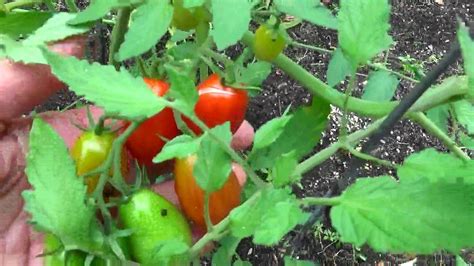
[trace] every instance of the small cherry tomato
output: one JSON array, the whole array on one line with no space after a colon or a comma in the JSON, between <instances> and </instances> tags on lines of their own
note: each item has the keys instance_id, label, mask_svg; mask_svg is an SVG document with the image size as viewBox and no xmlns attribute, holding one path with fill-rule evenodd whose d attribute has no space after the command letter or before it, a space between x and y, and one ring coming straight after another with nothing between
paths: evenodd
<instances>
[{"instance_id":1,"label":"small cherry tomato","mask_svg":"<svg viewBox=\"0 0 474 266\"><path fill-rule=\"evenodd\" d=\"M148 189L142 189L131 196L129 201L119 207L119 216L124 229L131 229L133 233L128 238L132 259L144 264L150 263L150 258L159 243L163 241L178 239L191 246L192 242L191 230L187 221L178 209L171 203L163 197Z\"/></svg>"},{"instance_id":2,"label":"small cherry tomato","mask_svg":"<svg viewBox=\"0 0 474 266\"><path fill-rule=\"evenodd\" d=\"M173 4L174 8L172 21L172 25L178 29L184 31L188 31L192 29L195 29L200 22L206 22L210 21L210 15L206 8L202 6L197 7L193 8L184 8L182 0L174 0Z\"/></svg>"},{"instance_id":3,"label":"small cherry tomato","mask_svg":"<svg viewBox=\"0 0 474 266\"><path fill-rule=\"evenodd\" d=\"M170 140L177 136L180 132L175 122L173 112L171 108L166 108L152 117L144 121L129 137L126 142L126 146L132 155L137 159L140 164L148 166L152 165L152 160L161 150L165 143L165 142L161 137ZM144 78L145 82L157 96L161 96L165 95L169 88L169 85L165 82L156 79Z\"/></svg>"},{"instance_id":4,"label":"small cherry tomato","mask_svg":"<svg viewBox=\"0 0 474 266\"><path fill-rule=\"evenodd\" d=\"M263 24L256 30L254 39L253 50L256 57L258 59L266 61L270 61L274 59L282 52L286 45L285 40L281 33L273 29L269 28Z\"/></svg>"},{"instance_id":5,"label":"small cherry tomato","mask_svg":"<svg viewBox=\"0 0 474 266\"><path fill-rule=\"evenodd\" d=\"M107 158L111 150L113 142L116 137L114 133L104 132L100 135L96 135L93 131L85 131L76 141L71 150L71 155L76 163L76 172L78 176L83 175L99 167ZM93 192L98 183L99 175L95 175L86 178L85 182L87 186L88 193Z\"/></svg>"},{"instance_id":6,"label":"small cherry tomato","mask_svg":"<svg viewBox=\"0 0 474 266\"><path fill-rule=\"evenodd\" d=\"M193 175L193 168L197 157L195 155L182 159L176 159L174 171L175 181L175 190L179 200L182 209L186 216L198 226L201 228L206 228L204 216L204 195L205 193L196 182ZM209 200L209 208L211 220L213 224L217 224L228 215L231 210L240 204L241 187L234 173L232 172L222 188L215 192L211 193Z\"/></svg>"},{"instance_id":7,"label":"small cherry tomato","mask_svg":"<svg viewBox=\"0 0 474 266\"><path fill-rule=\"evenodd\" d=\"M235 133L244 120L248 104L248 95L246 90L238 89L223 85L220 78L217 74L213 74L198 86L199 97L194 110L197 117L203 121L207 126L211 128L229 121L232 133ZM187 118L182 118L194 133L198 134L202 133L199 127L193 123Z\"/></svg>"}]
</instances>

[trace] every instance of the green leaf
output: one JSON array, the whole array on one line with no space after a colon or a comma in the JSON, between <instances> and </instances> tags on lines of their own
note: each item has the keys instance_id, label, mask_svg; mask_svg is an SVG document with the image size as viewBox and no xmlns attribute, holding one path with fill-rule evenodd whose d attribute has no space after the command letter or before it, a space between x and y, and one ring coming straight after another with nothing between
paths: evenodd
<instances>
[{"instance_id":1,"label":"green leaf","mask_svg":"<svg viewBox=\"0 0 474 266\"><path fill-rule=\"evenodd\" d=\"M205 0L183 0L183 7L187 8L191 8L201 6L205 3Z\"/></svg>"},{"instance_id":2,"label":"green leaf","mask_svg":"<svg viewBox=\"0 0 474 266\"><path fill-rule=\"evenodd\" d=\"M170 262L173 265L185 265L189 263L189 258L187 252L189 250L189 246L184 242L180 239L173 239L159 242L157 246L151 255L147 265L169 265Z\"/></svg>"},{"instance_id":3,"label":"green leaf","mask_svg":"<svg viewBox=\"0 0 474 266\"><path fill-rule=\"evenodd\" d=\"M231 223L230 228L232 235L241 238L250 236L254 234L254 242L257 244L271 245L277 243L281 238L298 224L303 222L307 219L308 215L302 212L296 199L288 189L278 189L268 188L263 190L241 205L231 211L230 216Z\"/></svg>"},{"instance_id":4,"label":"green leaf","mask_svg":"<svg viewBox=\"0 0 474 266\"><path fill-rule=\"evenodd\" d=\"M243 261L239 259L238 259L231 265L236 266L252 266L252 264L251 263L247 261Z\"/></svg>"},{"instance_id":5,"label":"green leaf","mask_svg":"<svg viewBox=\"0 0 474 266\"><path fill-rule=\"evenodd\" d=\"M253 168L257 169L273 167L275 160L281 155L295 150L297 161L311 151L320 139L322 131L326 128L327 121L330 109L329 104L322 100L314 98L311 107L301 107L292 115L290 120L286 124L283 130L276 139L271 141L271 145L265 146L259 149L253 149L249 156L249 162ZM271 135L268 137L274 139Z\"/></svg>"},{"instance_id":6,"label":"green leaf","mask_svg":"<svg viewBox=\"0 0 474 266\"><path fill-rule=\"evenodd\" d=\"M398 86L399 82L398 78L394 75L384 70L380 70L370 73L367 84L364 89L364 94L362 95L362 99L367 100L382 102L387 102L391 100Z\"/></svg>"},{"instance_id":7,"label":"green leaf","mask_svg":"<svg viewBox=\"0 0 474 266\"><path fill-rule=\"evenodd\" d=\"M67 25L67 21L74 17L74 14L68 13L57 13L48 20L44 25L39 28L31 35L26 39L22 42L26 45L36 45L64 39L70 36L77 35L84 33L90 30L88 25L76 26Z\"/></svg>"},{"instance_id":8,"label":"green leaf","mask_svg":"<svg viewBox=\"0 0 474 266\"><path fill-rule=\"evenodd\" d=\"M348 76L352 74L352 67L349 61L345 57L341 49L342 48L337 48L333 54L328 66L327 75L327 81L329 86L334 87L342 81Z\"/></svg>"},{"instance_id":9,"label":"green leaf","mask_svg":"<svg viewBox=\"0 0 474 266\"><path fill-rule=\"evenodd\" d=\"M474 97L474 44L474 40L469 36L469 32L467 27L463 24L461 24L458 30L458 36L462 52L464 63L465 72L469 79L469 89L468 94L472 97Z\"/></svg>"},{"instance_id":10,"label":"green leaf","mask_svg":"<svg viewBox=\"0 0 474 266\"><path fill-rule=\"evenodd\" d=\"M276 244L290 231L297 225L303 223L309 218L309 214L302 211L296 200L290 200L286 201L282 201L277 203L264 214L262 222L256 229L253 240L254 244L266 245L270 246Z\"/></svg>"},{"instance_id":11,"label":"green leaf","mask_svg":"<svg viewBox=\"0 0 474 266\"><path fill-rule=\"evenodd\" d=\"M462 101L458 101L453 104L456 116L456 118L460 124L461 124L465 127L469 134L474 134L474 105L469 102L470 101L464 100L460 100Z\"/></svg>"},{"instance_id":12,"label":"green leaf","mask_svg":"<svg viewBox=\"0 0 474 266\"><path fill-rule=\"evenodd\" d=\"M199 149L197 153L197 160L193 170L193 173L196 179L197 184L205 191L211 193L220 189L225 183L230 175L232 162L230 156L212 136L210 135L211 133L223 141L226 145L230 145L232 134L230 130L230 123L226 122L225 124L217 126L211 129L210 132L206 132L202 138Z\"/></svg>"},{"instance_id":13,"label":"green leaf","mask_svg":"<svg viewBox=\"0 0 474 266\"><path fill-rule=\"evenodd\" d=\"M31 33L44 24L52 15L52 13L46 12L28 11L30 12L12 12L8 13L4 16L0 16L0 34L4 34L10 37L15 39L21 36L27 35Z\"/></svg>"},{"instance_id":14,"label":"green leaf","mask_svg":"<svg viewBox=\"0 0 474 266\"><path fill-rule=\"evenodd\" d=\"M194 116L194 108L199 96L194 83L192 79L188 76L179 71L173 67L166 67L169 79L171 83L171 88L167 95L173 98L171 106L175 109L189 117Z\"/></svg>"},{"instance_id":15,"label":"green leaf","mask_svg":"<svg viewBox=\"0 0 474 266\"><path fill-rule=\"evenodd\" d=\"M52 72L62 81L69 85L71 90L102 107L108 112L132 119L136 118L149 117L157 113L163 109L167 103L164 99L155 95L147 86L144 82L141 77L135 78L124 70L117 72L113 66L105 66L95 63L91 65L86 60L79 60L73 57L63 57L50 52L44 49L43 53L52 69Z\"/></svg>"},{"instance_id":16,"label":"green leaf","mask_svg":"<svg viewBox=\"0 0 474 266\"><path fill-rule=\"evenodd\" d=\"M149 0L144 4L140 5L131 16L131 22L128 30L125 35L125 39L118 52L118 57L119 61L123 61L132 57L140 55L152 48L167 31L173 15L173 6L166 0Z\"/></svg>"},{"instance_id":17,"label":"green leaf","mask_svg":"<svg viewBox=\"0 0 474 266\"><path fill-rule=\"evenodd\" d=\"M253 149L255 151L269 146L283 133L287 124L293 117L292 115L288 115L284 114L283 116L275 118L267 122L263 125L256 131L254 140Z\"/></svg>"},{"instance_id":18,"label":"green leaf","mask_svg":"<svg viewBox=\"0 0 474 266\"><path fill-rule=\"evenodd\" d=\"M392 38L387 34L390 27L389 21L390 7L387 0L360 0L356 1L350 0L341 0L340 4L341 8L338 16L339 22L339 36L338 34L339 43L345 55L352 62L353 70L359 65L364 64L373 57L382 51L388 48L392 43Z\"/></svg>"},{"instance_id":19,"label":"green leaf","mask_svg":"<svg viewBox=\"0 0 474 266\"><path fill-rule=\"evenodd\" d=\"M227 235L227 236L220 240L219 242L220 246L214 254L213 253L212 260L212 266L231 265L232 259L236 249L241 240L241 238L237 238L231 235Z\"/></svg>"},{"instance_id":20,"label":"green leaf","mask_svg":"<svg viewBox=\"0 0 474 266\"><path fill-rule=\"evenodd\" d=\"M256 86L258 87L262 85L262 84L267 78L270 74L272 69L271 68L271 64L267 62L260 61L254 63L248 64L246 68L241 69L240 77L238 77L237 82L240 83L251 86Z\"/></svg>"},{"instance_id":21,"label":"green leaf","mask_svg":"<svg viewBox=\"0 0 474 266\"><path fill-rule=\"evenodd\" d=\"M401 181L402 180L415 180L421 178L421 177L426 178L432 182L442 182L455 183L462 178L464 183L474 184L474 161L470 160L466 162L458 158L451 154L443 153L439 152L434 149L430 148L417 153L413 154L406 158L402 166L398 168L397 173Z\"/></svg>"},{"instance_id":22,"label":"green leaf","mask_svg":"<svg viewBox=\"0 0 474 266\"><path fill-rule=\"evenodd\" d=\"M449 105L447 104L443 104L445 105L440 105L427 111L427 117L441 129L446 133L448 132L448 125L449 109Z\"/></svg>"},{"instance_id":23,"label":"green leaf","mask_svg":"<svg viewBox=\"0 0 474 266\"><path fill-rule=\"evenodd\" d=\"M47 63L43 56L41 49L37 46L29 45L23 45L22 42L18 42L6 35L0 35L0 58L8 58L16 62L22 62L26 64L32 63L36 63L45 64Z\"/></svg>"},{"instance_id":24,"label":"green leaf","mask_svg":"<svg viewBox=\"0 0 474 266\"><path fill-rule=\"evenodd\" d=\"M295 156L295 151L289 153L281 155L282 156L278 157L272 170L273 183L275 187L283 187L294 183L300 180L302 176L291 176L298 164L298 162Z\"/></svg>"},{"instance_id":25,"label":"green leaf","mask_svg":"<svg viewBox=\"0 0 474 266\"><path fill-rule=\"evenodd\" d=\"M26 172L29 182L32 186L32 190L27 190L22 193L26 203L25 210L31 214L31 223L39 230L43 232L50 232L59 237L66 249L77 248L87 251L96 251L101 250L104 240L95 217L96 209L87 199L86 187L80 178L75 175L76 167L62 138L45 122L38 118L33 121L29 142L29 151L26 161Z\"/></svg>"},{"instance_id":26,"label":"green leaf","mask_svg":"<svg viewBox=\"0 0 474 266\"><path fill-rule=\"evenodd\" d=\"M80 24L97 20L103 17L109 13L113 9L117 8L130 6L132 3L135 4L142 2L141 0L109 0L105 1L101 0L93 0L89 6L84 10L76 14L76 16L67 23L74 25Z\"/></svg>"},{"instance_id":27,"label":"green leaf","mask_svg":"<svg viewBox=\"0 0 474 266\"><path fill-rule=\"evenodd\" d=\"M278 10L282 12L310 22L314 24L318 25L332 29L337 29L338 25L338 22L329 9L322 5L320 1L310 0L275 0L275 3Z\"/></svg>"},{"instance_id":28,"label":"green leaf","mask_svg":"<svg viewBox=\"0 0 474 266\"><path fill-rule=\"evenodd\" d=\"M171 48L167 50L167 54L171 56L176 60L178 61L183 60L188 60L193 59L197 57L199 53L197 44L193 42L185 42Z\"/></svg>"},{"instance_id":29,"label":"green leaf","mask_svg":"<svg viewBox=\"0 0 474 266\"><path fill-rule=\"evenodd\" d=\"M474 184L459 182L455 183L433 182L423 178L403 180L399 183L389 176L360 179L346 190L338 199L340 204L332 207L330 215L333 226L341 236L341 240L359 246L366 243L378 252L430 254L443 249L456 254L463 248L474 246L474 230L470 230L474 219Z\"/></svg>"},{"instance_id":30,"label":"green leaf","mask_svg":"<svg viewBox=\"0 0 474 266\"><path fill-rule=\"evenodd\" d=\"M200 144L200 138L194 138L188 135L182 135L174 138L168 142L164 145L161 151L153 160L154 163L158 163L169 160L175 158L183 158L195 153L198 149Z\"/></svg>"},{"instance_id":31,"label":"green leaf","mask_svg":"<svg viewBox=\"0 0 474 266\"><path fill-rule=\"evenodd\" d=\"M463 133L460 137L460 141L465 148L472 150L474 150L474 138L468 136L464 134Z\"/></svg>"},{"instance_id":32,"label":"green leaf","mask_svg":"<svg viewBox=\"0 0 474 266\"><path fill-rule=\"evenodd\" d=\"M287 266L314 266L317 265L313 262L305 260L298 260L293 258L289 256L285 256L284 259L284 265Z\"/></svg>"},{"instance_id":33,"label":"green leaf","mask_svg":"<svg viewBox=\"0 0 474 266\"><path fill-rule=\"evenodd\" d=\"M467 264L463 259L462 257L458 255L457 257L456 255L456 261L455 265L458 266L469 266L472 264Z\"/></svg>"},{"instance_id":34,"label":"green leaf","mask_svg":"<svg viewBox=\"0 0 474 266\"><path fill-rule=\"evenodd\" d=\"M211 11L213 15L213 28L211 31L211 36L213 37L218 49L222 50L232 45L237 43L248 29L251 18L251 12L252 4L247 0L241 0L237 1L233 0L211 0L212 5L211 7Z\"/></svg>"}]
</instances>

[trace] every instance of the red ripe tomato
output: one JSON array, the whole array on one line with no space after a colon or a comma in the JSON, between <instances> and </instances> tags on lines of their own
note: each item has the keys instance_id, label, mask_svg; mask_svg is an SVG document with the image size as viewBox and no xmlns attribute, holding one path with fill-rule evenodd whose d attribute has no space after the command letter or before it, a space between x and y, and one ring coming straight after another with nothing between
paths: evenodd
<instances>
[{"instance_id":1,"label":"red ripe tomato","mask_svg":"<svg viewBox=\"0 0 474 266\"><path fill-rule=\"evenodd\" d=\"M175 190L179 200L182 209L186 216L198 226L204 230L206 227L204 216L204 195L205 193L196 182L193 175L193 169L197 156L190 156L183 159L176 159L174 171L175 183ZM221 189L215 192L211 193L209 200L209 207L211 220L213 224L216 224L226 217L233 208L239 206L240 202L241 187L234 173L232 171L227 181Z\"/></svg>"},{"instance_id":2,"label":"red ripe tomato","mask_svg":"<svg viewBox=\"0 0 474 266\"><path fill-rule=\"evenodd\" d=\"M165 143L160 137L160 136L166 139L172 139L177 136L180 132L175 122L172 109L166 108L160 112L142 123L130 136L127 140L126 145L132 155L143 165L151 166L153 157L160 152ZM144 78L145 82L157 96L163 96L169 90L169 85L165 82L156 79Z\"/></svg>"},{"instance_id":3,"label":"red ripe tomato","mask_svg":"<svg viewBox=\"0 0 474 266\"><path fill-rule=\"evenodd\" d=\"M198 118L202 120L207 126L211 128L229 121L232 133L235 133L243 121L244 120L248 102L248 95L246 90L237 89L223 85L220 78L217 74L212 74L208 79L201 83L198 88L199 97L195 107L195 112ZM198 134L202 133L199 127L186 118L182 118L194 133Z\"/></svg>"}]
</instances>

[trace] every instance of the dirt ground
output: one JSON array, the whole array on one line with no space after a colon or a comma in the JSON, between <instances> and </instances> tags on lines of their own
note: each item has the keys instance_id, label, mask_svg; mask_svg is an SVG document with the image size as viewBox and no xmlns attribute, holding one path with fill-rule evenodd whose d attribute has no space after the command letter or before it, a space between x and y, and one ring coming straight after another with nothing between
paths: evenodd
<instances>
[{"instance_id":1,"label":"dirt ground","mask_svg":"<svg viewBox=\"0 0 474 266\"><path fill-rule=\"evenodd\" d=\"M391 34L396 42L391 51L390 57L409 56L423 63L427 71L448 49L455 37L457 17L474 20L474 0L443 0L444 4L439 4L440 0L392 0ZM244 260L248 260L254 265L282 265L284 256L289 255L299 259L304 259L330 265L363 264L375 264L379 262L403 263L413 258L409 256L378 254L365 247L357 250L350 245L342 244L332 231L322 228L304 233L303 241L295 248L298 243L294 242L295 236L300 233L297 229L289 234L280 244L274 247L255 246L248 238L238 246L238 254ZM262 93L251 100L246 119L257 128L270 119L280 116L289 105L295 107L309 102L312 96L303 88L279 70L274 68L274 71L264 84ZM408 121L401 121L384 140L382 158L399 163L408 155L428 147L433 147L444 150L439 141L429 136L418 126ZM322 196L344 171L350 157L346 154L340 153L305 175L302 181L302 188L295 188L295 193L299 196ZM337 36L334 32L304 23L291 29L288 34L299 42L330 48L337 46ZM287 48L285 53L324 81L329 59L328 55L320 54L301 48ZM37 111L61 109L75 101L76 97L70 92L63 91L52 97L48 103L38 107ZM321 141L315 151L325 147L337 139L338 130L338 110L334 109L331 117L331 121ZM452 265L454 257L447 254L440 253L435 255L417 257L418 264ZM350 130L354 131L366 126L371 121L353 116L351 119ZM366 176L373 176L390 173L390 171L370 164L366 169ZM413 87L408 83L402 82L394 98L399 99ZM395 70L401 68L397 60L389 60ZM474 256L465 253L465 259L474 263ZM453 67L449 73L458 72L459 67ZM337 6L337 1L333 1L330 5ZM360 88L356 93L360 93Z\"/></svg>"}]
</instances>

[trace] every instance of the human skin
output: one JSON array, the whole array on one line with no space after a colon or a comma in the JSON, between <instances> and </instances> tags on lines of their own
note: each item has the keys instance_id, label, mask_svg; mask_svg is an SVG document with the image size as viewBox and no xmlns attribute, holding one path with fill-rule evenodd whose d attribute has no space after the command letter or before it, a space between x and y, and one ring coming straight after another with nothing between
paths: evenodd
<instances>
[{"instance_id":1,"label":"human skin","mask_svg":"<svg viewBox=\"0 0 474 266\"><path fill-rule=\"evenodd\" d=\"M21 196L21 191L31 188L24 173L25 165L25 156L28 150L28 137L32 121L31 117L23 116L35 107L45 101L49 96L65 86L52 75L48 66L44 65L25 65L0 59L0 201L0 265L43 265L42 257L38 257L43 251L43 236L31 228L27 222L29 218L28 214L23 211L23 200ZM64 140L67 146L70 148L81 132L74 124L86 127L88 122L85 108L61 112L48 112L38 115L51 125ZM79 57L83 56L85 37L74 37L50 46L50 49L61 54ZM233 137L232 146L236 149L244 149L251 144L254 132L252 126L245 121ZM178 204L174 189L173 181L169 181L154 187L155 191L159 192L173 203ZM242 185L247 177L240 166L234 164L234 170ZM99 108L91 107L92 113L97 118L102 112ZM200 235L196 231L195 238Z\"/></svg>"}]
</instances>

